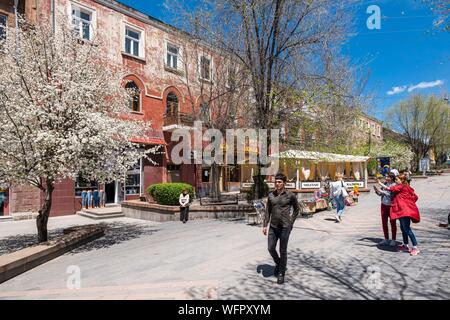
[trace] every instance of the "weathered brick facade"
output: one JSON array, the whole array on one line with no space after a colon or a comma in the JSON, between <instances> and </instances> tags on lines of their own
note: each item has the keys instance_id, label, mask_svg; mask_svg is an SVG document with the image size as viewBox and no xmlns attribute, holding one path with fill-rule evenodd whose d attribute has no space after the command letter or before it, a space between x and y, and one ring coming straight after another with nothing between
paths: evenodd
<instances>
[{"instance_id":1,"label":"weathered brick facade","mask_svg":"<svg viewBox=\"0 0 450 320\"><path fill-rule=\"evenodd\" d=\"M91 14L92 32L99 40L104 50L104 58L110 64L124 66L129 74L123 79L135 82L140 91L140 111L131 112L131 117L151 121L152 128L159 138L153 142L149 140L148 144L162 144L167 145L166 150L170 150L171 144L170 140L171 132L164 129L167 101L167 96L171 93L176 95L179 101L178 112L187 114L192 112L192 92L188 95L187 90L181 83L182 72L168 68L165 62L167 43L175 44L182 50L190 50L189 41L176 29L160 21L112 0L21 0L22 11L28 20L34 23L48 23L58 28L58 23L70 21L72 8L81 8ZM81 208L81 199L75 196L75 182L68 179L58 184L54 192L51 216L66 214L73 214ZM35 188L29 187L13 187L9 193L9 212L36 211L43 200L41 192ZM167 181L167 164L171 162L167 154L152 156L157 165L145 163L142 170L143 178L142 193L150 184ZM134 56L124 52L125 31L126 27L139 31L141 35L141 40L139 56ZM179 174L182 181L195 185L199 179L195 175L199 173L195 165L181 165ZM14 17L11 5L13 1L0 0L0 13L7 10L9 24L13 25ZM198 80L197 66L194 62L189 68L190 79L193 83ZM200 99L200 91L194 87L190 87L195 97L195 106ZM127 199L139 198L139 194L134 195L123 195ZM207 55L214 56L209 51ZM218 62L212 61L213 65Z\"/></svg>"}]
</instances>

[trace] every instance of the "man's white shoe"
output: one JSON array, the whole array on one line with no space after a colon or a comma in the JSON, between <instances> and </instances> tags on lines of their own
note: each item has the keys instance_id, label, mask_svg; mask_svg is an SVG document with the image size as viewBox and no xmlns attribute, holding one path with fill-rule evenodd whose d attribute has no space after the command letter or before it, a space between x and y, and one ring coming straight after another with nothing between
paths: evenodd
<instances>
[{"instance_id":1,"label":"man's white shoe","mask_svg":"<svg viewBox=\"0 0 450 320\"><path fill-rule=\"evenodd\" d=\"M335 216L336 222L340 222L341 221L339 216L337 213Z\"/></svg>"},{"instance_id":2,"label":"man's white shoe","mask_svg":"<svg viewBox=\"0 0 450 320\"><path fill-rule=\"evenodd\" d=\"M381 246L385 246L390 245L390 241L385 239L385 240L382 241L378 244Z\"/></svg>"},{"instance_id":3,"label":"man's white shoe","mask_svg":"<svg viewBox=\"0 0 450 320\"><path fill-rule=\"evenodd\" d=\"M390 240L389 245L393 247L396 247L397 245L396 241L394 240Z\"/></svg>"}]
</instances>

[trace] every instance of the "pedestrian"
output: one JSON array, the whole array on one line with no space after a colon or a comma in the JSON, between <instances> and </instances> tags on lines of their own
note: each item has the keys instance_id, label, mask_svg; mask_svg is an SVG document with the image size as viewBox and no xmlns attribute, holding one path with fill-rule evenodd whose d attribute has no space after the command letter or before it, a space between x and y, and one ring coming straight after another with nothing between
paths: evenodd
<instances>
[{"instance_id":1,"label":"pedestrian","mask_svg":"<svg viewBox=\"0 0 450 320\"><path fill-rule=\"evenodd\" d=\"M287 179L285 175L279 172L275 177L275 191L269 193L263 225L263 234L267 236L267 228L270 219L270 226L268 236L268 250L275 263L274 275L277 277L277 284L283 284L287 265L287 249L289 237L295 221L299 213L299 206L297 198L293 193L285 189L285 184ZM276 250L277 242L280 241L279 249L280 253L279 256ZM291 208L293 208L292 216L291 213Z\"/></svg>"},{"instance_id":2,"label":"pedestrian","mask_svg":"<svg viewBox=\"0 0 450 320\"><path fill-rule=\"evenodd\" d=\"M85 207L87 210L87 192L86 190L82 190L81 194L82 202L82 206L83 210Z\"/></svg>"},{"instance_id":3,"label":"pedestrian","mask_svg":"<svg viewBox=\"0 0 450 320\"><path fill-rule=\"evenodd\" d=\"M87 192L87 207L85 208L92 208L93 204L93 196L92 191L90 188Z\"/></svg>"},{"instance_id":4,"label":"pedestrian","mask_svg":"<svg viewBox=\"0 0 450 320\"><path fill-rule=\"evenodd\" d=\"M391 206L391 219L400 219L400 224L403 240L403 244L397 248L400 251L408 252L413 256L417 255L420 251L417 246L418 244L415 236L411 228L411 222L416 223L420 223L420 214L416 204L418 197L415 193L414 189L410 187L407 182L407 178L405 175L396 176L396 185L389 187L383 184L378 179L378 183L387 190L393 192L394 195ZM412 245L411 250L408 246L408 238L411 239Z\"/></svg>"},{"instance_id":5,"label":"pedestrian","mask_svg":"<svg viewBox=\"0 0 450 320\"><path fill-rule=\"evenodd\" d=\"M96 189L95 188L92 194L93 200L93 207L95 208L99 208L100 204L99 191Z\"/></svg>"},{"instance_id":6,"label":"pedestrian","mask_svg":"<svg viewBox=\"0 0 450 320\"><path fill-rule=\"evenodd\" d=\"M349 195L346 189L345 184L343 180L343 174L337 172L336 177L336 181L330 183L330 196L332 200L335 204L337 212L335 216L336 220L336 222L341 222L343 218L345 207L345 200Z\"/></svg>"},{"instance_id":7,"label":"pedestrian","mask_svg":"<svg viewBox=\"0 0 450 320\"><path fill-rule=\"evenodd\" d=\"M374 187L375 191L378 196L381 196L381 215L382 227L384 235L384 240L379 243L380 246L385 246L387 245L395 247L396 245L396 237L397 229L396 220L392 218L390 214L393 192L389 191L384 188L378 189L375 185ZM395 175L392 171L386 176L384 185L387 187L395 186ZM390 221L391 227L392 239L389 241L388 218Z\"/></svg>"},{"instance_id":8,"label":"pedestrian","mask_svg":"<svg viewBox=\"0 0 450 320\"><path fill-rule=\"evenodd\" d=\"M101 189L99 192L99 203L100 207L105 207L105 191Z\"/></svg>"},{"instance_id":9,"label":"pedestrian","mask_svg":"<svg viewBox=\"0 0 450 320\"><path fill-rule=\"evenodd\" d=\"M180 222L181 220L184 224L185 223L188 221L189 211L189 194L187 191L187 189L183 189L182 192L179 197L180 209Z\"/></svg>"}]
</instances>

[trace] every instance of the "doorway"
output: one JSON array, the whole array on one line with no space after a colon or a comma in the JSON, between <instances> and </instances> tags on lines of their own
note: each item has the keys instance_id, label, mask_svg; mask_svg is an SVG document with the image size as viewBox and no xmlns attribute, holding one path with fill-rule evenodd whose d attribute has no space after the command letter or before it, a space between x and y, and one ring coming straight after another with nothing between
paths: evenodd
<instances>
[{"instance_id":1,"label":"doorway","mask_svg":"<svg viewBox=\"0 0 450 320\"><path fill-rule=\"evenodd\" d=\"M115 203L115 182L113 182L105 184L105 203L108 204Z\"/></svg>"}]
</instances>

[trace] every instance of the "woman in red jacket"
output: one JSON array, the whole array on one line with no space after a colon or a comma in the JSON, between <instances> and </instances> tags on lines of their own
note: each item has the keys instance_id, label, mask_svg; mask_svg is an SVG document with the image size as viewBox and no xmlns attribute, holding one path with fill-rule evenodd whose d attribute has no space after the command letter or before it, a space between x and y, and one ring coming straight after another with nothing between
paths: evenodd
<instances>
[{"instance_id":1,"label":"woman in red jacket","mask_svg":"<svg viewBox=\"0 0 450 320\"><path fill-rule=\"evenodd\" d=\"M394 193L394 195L391 207L390 219L400 219L400 225L403 237L403 244L397 248L400 250L408 252L412 255L417 255L420 251L417 246L417 241L411 227L411 222L416 223L420 222L420 216L419 211L416 205L416 201L418 200L418 196L415 194L414 189L410 187L407 181L407 177L405 175L401 175L396 178L396 185L389 187L384 186L381 182L378 183L386 189ZM409 250L408 243L408 237L411 239L413 247Z\"/></svg>"}]
</instances>

